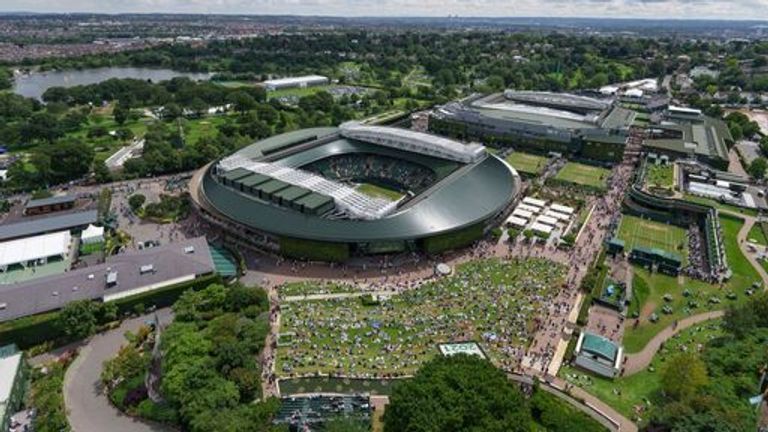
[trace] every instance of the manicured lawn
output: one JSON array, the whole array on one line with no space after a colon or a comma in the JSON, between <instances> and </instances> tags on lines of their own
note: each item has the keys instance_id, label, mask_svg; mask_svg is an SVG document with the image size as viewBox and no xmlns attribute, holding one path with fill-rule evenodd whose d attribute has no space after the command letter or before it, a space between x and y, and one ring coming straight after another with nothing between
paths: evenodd
<instances>
[{"instance_id":1,"label":"manicured lawn","mask_svg":"<svg viewBox=\"0 0 768 432\"><path fill-rule=\"evenodd\" d=\"M395 375L400 376L413 374L426 361L438 354L437 343L464 340L477 341L493 364L513 364L517 361L508 351L512 346L523 350L531 341L534 319L564 281L565 268L550 261L538 259L521 260L515 263L491 259L471 262L458 266L455 275L426 283L417 290L410 290L383 300L374 305L364 305L360 298L313 300L285 303L282 309L281 332L294 334L289 343L279 347L276 363L277 373L284 377L297 374L341 374L349 376ZM305 286L294 290L309 292L313 291ZM336 289L326 283L324 289L331 291Z\"/></svg>"},{"instance_id":2,"label":"manicured lawn","mask_svg":"<svg viewBox=\"0 0 768 432\"><path fill-rule=\"evenodd\" d=\"M647 178L647 182L649 186L659 188L672 189L674 185L673 180L673 165L650 165L648 169Z\"/></svg>"},{"instance_id":3,"label":"manicured lawn","mask_svg":"<svg viewBox=\"0 0 768 432\"><path fill-rule=\"evenodd\" d=\"M189 144L194 144L202 138L208 136L208 137L215 136L218 132L218 127L226 122L227 118L227 115L216 115L212 116L208 116L198 119L187 119L181 120L181 126L184 132L184 137L188 145Z\"/></svg>"},{"instance_id":4,"label":"manicured lawn","mask_svg":"<svg viewBox=\"0 0 768 432\"><path fill-rule=\"evenodd\" d=\"M363 183L358 185L356 189L360 192L371 197L376 198L382 198L387 199L392 201L396 201L403 197L403 194L398 191L391 189L368 183Z\"/></svg>"},{"instance_id":5,"label":"manicured lawn","mask_svg":"<svg viewBox=\"0 0 768 432\"><path fill-rule=\"evenodd\" d=\"M760 279L759 275L742 253L737 242L737 234L743 223L740 219L720 215L720 220L728 263L733 273L732 277L723 286L710 284L682 276L676 278L635 267L635 278L642 278L649 289L649 295L644 305L640 307L640 325L633 327L634 320L628 321L625 328L623 343L628 353L638 352L660 331L674 321L692 315L708 311L725 309L730 305L745 302L748 298L744 292ZM654 324L647 319L654 311L660 319ZM663 313L662 309L665 304L671 306L673 311L670 315ZM671 294L671 301L664 301L664 294ZM731 300L726 297L730 293L736 294L736 298ZM689 298L682 295L686 288L690 293ZM714 298L719 299L719 303L711 302Z\"/></svg>"},{"instance_id":6,"label":"manicured lawn","mask_svg":"<svg viewBox=\"0 0 768 432\"><path fill-rule=\"evenodd\" d=\"M653 400L660 386L660 373L666 360L676 354L686 351L698 351L704 344L712 339L723 335L722 320L718 319L703 323L680 332L677 336L669 340L654 358L648 369L628 377L622 377L612 380L600 377L570 366L565 366L560 369L559 375L565 379L597 397L631 419L636 419L635 406L644 406L646 400Z\"/></svg>"},{"instance_id":7,"label":"manicured lawn","mask_svg":"<svg viewBox=\"0 0 768 432\"><path fill-rule=\"evenodd\" d=\"M506 160L509 164L519 172L534 175L539 175L544 168L547 160L545 157L519 152L514 152L507 157Z\"/></svg>"},{"instance_id":8,"label":"manicured lawn","mask_svg":"<svg viewBox=\"0 0 768 432\"><path fill-rule=\"evenodd\" d=\"M311 95L316 93L322 90L327 91L335 86L328 85L323 85L321 86L312 86L301 88L289 88L276 90L267 92L267 97L268 99L293 96L297 97L301 97Z\"/></svg>"},{"instance_id":9,"label":"manicured lawn","mask_svg":"<svg viewBox=\"0 0 768 432\"><path fill-rule=\"evenodd\" d=\"M627 252L636 247L653 248L657 248L683 256L683 262L687 262L687 239L686 230L680 227L674 225L657 222L630 215L623 215L620 224L618 232L618 238L625 241Z\"/></svg>"},{"instance_id":10,"label":"manicured lawn","mask_svg":"<svg viewBox=\"0 0 768 432\"><path fill-rule=\"evenodd\" d=\"M601 189L606 188L606 180L609 174L609 170L603 168L572 162L568 162L556 175L555 179L580 185Z\"/></svg>"},{"instance_id":11,"label":"manicured lawn","mask_svg":"<svg viewBox=\"0 0 768 432\"><path fill-rule=\"evenodd\" d=\"M747 235L747 240L754 243L765 246L768 246L768 237L767 239L765 233L763 230L760 223L755 223L749 232L748 237Z\"/></svg>"}]
</instances>

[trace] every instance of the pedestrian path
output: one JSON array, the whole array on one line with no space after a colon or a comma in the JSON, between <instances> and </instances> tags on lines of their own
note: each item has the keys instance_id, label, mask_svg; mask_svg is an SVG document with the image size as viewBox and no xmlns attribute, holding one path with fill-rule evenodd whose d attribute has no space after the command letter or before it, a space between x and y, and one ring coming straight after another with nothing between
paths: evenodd
<instances>
[{"instance_id":1,"label":"pedestrian path","mask_svg":"<svg viewBox=\"0 0 768 432\"><path fill-rule=\"evenodd\" d=\"M662 344L680 332L705 321L720 318L724 316L724 310L708 312L691 316L681 320L665 328L650 340L640 352L626 355L626 360L624 370L624 376L629 376L644 370L649 366Z\"/></svg>"}]
</instances>

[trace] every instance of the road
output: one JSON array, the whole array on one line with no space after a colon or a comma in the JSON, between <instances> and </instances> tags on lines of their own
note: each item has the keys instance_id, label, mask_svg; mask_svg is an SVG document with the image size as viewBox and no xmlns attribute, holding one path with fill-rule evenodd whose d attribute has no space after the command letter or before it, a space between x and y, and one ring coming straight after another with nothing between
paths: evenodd
<instances>
[{"instance_id":1,"label":"road","mask_svg":"<svg viewBox=\"0 0 768 432\"><path fill-rule=\"evenodd\" d=\"M124 321L118 328L96 335L82 348L79 354L67 371L64 381L64 400L71 429L75 432L95 432L99 431L120 432L164 432L173 430L164 426L135 419L123 414L109 403L100 381L103 362L115 356L118 350L125 342L124 333L128 331L135 332L146 320L154 318L153 314ZM161 323L166 324L172 320L171 309L167 308L156 311Z\"/></svg>"}]
</instances>

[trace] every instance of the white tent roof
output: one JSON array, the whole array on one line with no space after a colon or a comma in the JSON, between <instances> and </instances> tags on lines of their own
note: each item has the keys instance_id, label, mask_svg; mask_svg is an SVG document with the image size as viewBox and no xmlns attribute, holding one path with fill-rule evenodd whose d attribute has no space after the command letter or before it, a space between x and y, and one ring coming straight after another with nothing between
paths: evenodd
<instances>
[{"instance_id":1,"label":"white tent roof","mask_svg":"<svg viewBox=\"0 0 768 432\"><path fill-rule=\"evenodd\" d=\"M558 220L552 217L550 217L542 215L543 216L539 216L536 218L536 222L543 224L549 225L553 226L556 225Z\"/></svg>"},{"instance_id":2,"label":"white tent roof","mask_svg":"<svg viewBox=\"0 0 768 432\"><path fill-rule=\"evenodd\" d=\"M541 209L540 207L533 206L526 204L522 203L524 204L520 204L515 208L535 213L539 213Z\"/></svg>"},{"instance_id":3,"label":"white tent roof","mask_svg":"<svg viewBox=\"0 0 768 432\"><path fill-rule=\"evenodd\" d=\"M570 216L566 214L561 213L550 210L546 211L548 212L545 212L544 216L556 219L562 221L568 221L570 218Z\"/></svg>"},{"instance_id":4,"label":"white tent roof","mask_svg":"<svg viewBox=\"0 0 768 432\"><path fill-rule=\"evenodd\" d=\"M507 223L519 227L524 227L527 225L528 221L525 219L513 216L511 216L507 219Z\"/></svg>"},{"instance_id":5,"label":"white tent roof","mask_svg":"<svg viewBox=\"0 0 768 432\"><path fill-rule=\"evenodd\" d=\"M97 227L91 224L82 232L81 236L81 240L86 243L90 240L99 240L103 239L104 235L104 227Z\"/></svg>"},{"instance_id":6,"label":"white tent roof","mask_svg":"<svg viewBox=\"0 0 768 432\"><path fill-rule=\"evenodd\" d=\"M553 231L553 227L546 225L538 223L533 223L530 228L534 231L536 231L545 234L549 234Z\"/></svg>"},{"instance_id":7,"label":"white tent roof","mask_svg":"<svg viewBox=\"0 0 768 432\"><path fill-rule=\"evenodd\" d=\"M10 265L54 256L63 255L68 252L71 241L71 235L69 231L63 231L54 233L8 241L0 244L0 267L4 267Z\"/></svg>"},{"instance_id":8,"label":"white tent roof","mask_svg":"<svg viewBox=\"0 0 768 432\"><path fill-rule=\"evenodd\" d=\"M561 205L554 203L550 206L550 209L557 212L566 214L570 215L574 213L574 209L570 207Z\"/></svg>"},{"instance_id":9,"label":"white tent roof","mask_svg":"<svg viewBox=\"0 0 768 432\"><path fill-rule=\"evenodd\" d=\"M531 212L525 210L519 209L517 209L512 212L513 216L514 216L526 219L531 219L533 215Z\"/></svg>"},{"instance_id":10,"label":"white tent roof","mask_svg":"<svg viewBox=\"0 0 768 432\"><path fill-rule=\"evenodd\" d=\"M543 207L546 205L546 201L541 200L530 197L525 197L522 201L523 201L523 203L537 207Z\"/></svg>"}]
</instances>

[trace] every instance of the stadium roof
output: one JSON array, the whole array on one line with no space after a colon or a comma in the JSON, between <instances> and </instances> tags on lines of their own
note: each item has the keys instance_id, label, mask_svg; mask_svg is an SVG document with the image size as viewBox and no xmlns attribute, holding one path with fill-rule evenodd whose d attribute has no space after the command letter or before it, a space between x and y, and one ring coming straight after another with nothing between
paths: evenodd
<instances>
[{"instance_id":1,"label":"stadium roof","mask_svg":"<svg viewBox=\"0 0 768 432\"><path fill-rule=\"evenodd\" d=\"M324 195L332 197L337 207L352 217L367 220L378 219L385 216L395 209L398 203L386 199L370 197L345 184L325 178L311 172L284 166L276 163L255 161L237 154L231 156L220 161L217 167L226 172L237 169L246 169L260 175L274 179L258 185L259 190L269 194L281 191L293 185Z\"/></svg>"},{"instance_id":2,"label":"stadium roof","mask_svg":"<svg viewBox=\"0 0 768 432\"><path fill-rule=\"evenodd\" d=\"M340 132L343 137L363 141L407 151L423 154L430 156L452 160L463 163L471 163L479 161L486 155L485 147L477 143L465 144L446 138L415 131L390 127L364 125L358 122L345 122L340 127Z\"/></svg>"},{"instance_id":3,"label":"stadium roof","mask_svg":"<svg viewBox=\"0 0 768 432\"><path fill-rule=\"evenodd\" d=\"M64 230L84 226L95 223L98 219L98 212L94 209L89 211L61 214L49 216L38 217L34 219L21 222L0 225L0 241L23 237L27 237L32 235Z\"/></svg>"},{"instance_id":4,"label":"stadium roof","mask_svg":"<svg viewBox=\"0 0 768 432\"><path fill-rule=\"evenodd\" d=\"M519 191L520 185L519 175L507 163L494 156L485 157L480 162L463 166L457 169L455 163L385 147L342 138L332 139L333 133L326 128L304 130L299 134L293 134L291 138L315 136L325 133L325 138L318 144L274 162L281 166L300 167L331 156L353 153L366 153L383 154L416 161L434 169L444 169L447 163L452 167L441 180L416 197L384 217L373 220L352 220L323 218L279 206L239 192L217 181L212 174L213 166L202 178L199 191L193 194L206 208L222 217L263 232L289 237L322 241L343 242L395 241L423 238L471 226L485 220L501 211ZM239 151L236 155L247 156L261 154L262 141ZM276 141L270 138L268 145Z\"/></svg>"},{"instance_id":5,"label":"stadium roof","mask_svg":"<svg viewBox=\"0 0 768 432\"><path fill-rule=\"evenodd\" d=\"M13 240L0 243L0 268L5 268L10 265L41 259L56 256L63 256L68 252L72 239L69 231L58 232L31 237Z\"/></svg>"},{"instance_id":6,"label":"stadium roof","mask_svg":"<svg viewBox=\"0 0 768 432\"><path fill-rule=\"evenodd\" d=\"M0 322L58 309L72 301L88 299L97 299L129 292L137 288L155 286L187 276L208 274L214 271L214 265L205 236L193 239L108 257L105 263L77 269L61 274L44 277L21 283L0 286L0 315ZM107 273L117 273L118 286L106 288ZM152 264L154 271L141 273L140 267Z\"/></svg>"},{"instance_id":7,"label":"stadium roof","mask_svg":"<svg viewBox=\"0 0 768 432\"><path fill-rule=\"evenodd\" d=\"M596 111L601 111L609 108L612 102L593 98L566 93L543 92L537 91L524 91L506 90L503 95L506 99L522 103L563 108L580 109Z\"/></svg>"}]
</instances>

